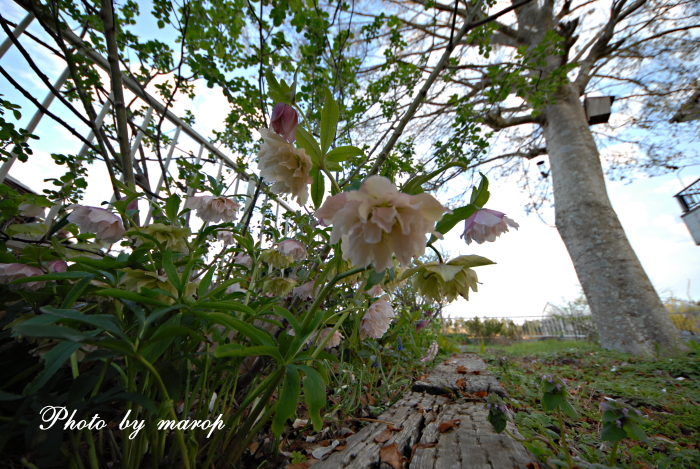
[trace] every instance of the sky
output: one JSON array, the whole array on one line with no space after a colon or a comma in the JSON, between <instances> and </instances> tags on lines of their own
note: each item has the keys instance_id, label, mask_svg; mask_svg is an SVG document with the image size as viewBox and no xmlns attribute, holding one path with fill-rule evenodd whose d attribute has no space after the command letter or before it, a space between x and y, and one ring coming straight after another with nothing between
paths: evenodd
<instances>
[{"instance_id":1,"label":"sky","mask_svg":"<svg viewBox=\"0 0 700 469\"><path fill-rule=\"evenodd\" d=\"M540 316L547 303L561 304L578 296L581 289L568 253L554 225L554 209L545 207L540 210L540 215L526 215L523 208L529 197L519 190L515 180L495 181L491 180L491 199L486 207L503 212L520 224L520 228L506 233L493 243L467 245L459 237L462 230L459 225L447 235L440 248L452 257L464 254L477 254L491 259L497 264L476 268L481 284L478 292L471 293L469 302L461 299L447 306L445 314L455 317L507 317L512 318ZM681 210L673 195L700 177L700 166L683 169L679 177L675 174L652 178L641 176L630 183L607 182L609 196L630 241L642 264L657 290L663 296L673 295L700 300L700 246L696 246L680 217ZM35 133L42 138L33 144L35 153L26 164L18 163L10 170L11 175L38 191L49 186L43 179L61 176L64 171L53 164L49 153L76 153L82 144L59 125L45 116ZM212 129L220 129L229 109L221 92L198 82L193 102L177 102L172 112L181 116L187 108L196 116L195 130L207 137L213 137ZM35 96L44 97L46 90L16 51L12 49L0 61L1 65L16 76ZM106 172L102 166L93 166L89 170L85 204L98 206L109 197ZM31 41L23 41L53 82L65 65L59 59L48 56ZM23 116L19 124L26 124L34 112L33 105L19 95L5 79L0 76L0 92L4 98L21 105ZM0 0L3 15L16 23L25 13L8 0ZM197 145L184 136L178 146L181 151L197 151ZM69 116L61 103L55 103L50 109L62 116ZM28 30L38 35L43 35L38 25L32 24ZM88 130L75 119L68 120L86 134ZM209 166L204 170L215 176L217 167ZM165 127L166 132L172 132L173 127Z\"/></svg>"}]
</instances>

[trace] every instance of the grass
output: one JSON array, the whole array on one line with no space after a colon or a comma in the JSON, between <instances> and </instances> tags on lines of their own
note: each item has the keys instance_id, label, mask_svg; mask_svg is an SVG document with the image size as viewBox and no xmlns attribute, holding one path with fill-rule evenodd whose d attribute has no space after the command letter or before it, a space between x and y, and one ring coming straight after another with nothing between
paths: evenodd
<instances>
[{"instance_id":1,"label":"grass","mask_svg":"<svg viewBox=\"0 0 700 469\"><path fill-rule=\"evenodd\" d=\"M643 413L643 429L650 439L648 444L627 439L621 442L614 467L647 468L700 468L700 356L694 353L667 358L643 358L604 350L590 342L548 340L550 341L518 342L509 346L487 345L483 357L510 395L514 413L514 420L520 432L527 438L537 435L548 436L555 440L559 438L555 415L543 411L540 401L539 378L546 373L567 379L571 402L579 413L579 420L565 419L570 447L579 467L606 467L611 445L600 440L602 414L600 405L606 397L623 401ZM535 442L525 444L544 464L552 467L562 458L544 444ZM479 353L480 344L466 346L466 351Z\"/></svg>"}]
</instances>

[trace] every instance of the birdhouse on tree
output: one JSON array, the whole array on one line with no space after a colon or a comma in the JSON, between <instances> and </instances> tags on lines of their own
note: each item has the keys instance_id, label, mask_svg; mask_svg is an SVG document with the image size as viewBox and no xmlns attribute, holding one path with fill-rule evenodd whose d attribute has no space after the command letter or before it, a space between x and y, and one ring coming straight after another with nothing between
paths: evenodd
<instances>
[{"instance_id":1,"label":"birdhouse on tree","mask_svg":"<svg viewBox=\"0 0 700 469\"><path fill-rule=\"evenodd\" d=\"M592 97L586 97L584 99L584 108L589 125L607 123L611 114L611 107L614 100L614 96Z\"/></svg>"},{"instance_id":2,"label":"birdhouse on tree","mask_svg":"<svg viewBox=\"0 0 700 469\"><path fill-rule=\"evenodd\" d=\"M679 202L683 211L682 218L692 235L697 245L700 245L700 178L677 194L675 196Z\"/></svg>"}]
</instances>

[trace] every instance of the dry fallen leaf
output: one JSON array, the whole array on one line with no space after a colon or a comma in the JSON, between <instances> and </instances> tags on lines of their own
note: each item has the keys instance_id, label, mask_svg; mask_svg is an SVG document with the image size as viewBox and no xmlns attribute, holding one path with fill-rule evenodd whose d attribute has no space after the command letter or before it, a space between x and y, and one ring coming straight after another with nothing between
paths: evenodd
<instances>
[{"instance_id":1,"label":"dry fallen leaf","mask_svg":"<svg viewBox=\"0 0 700 469\"><path fill-rule=\"evenodd\" d=\"M457 419L453 420L449 420L444 422L439 425L438 429L440 433L443 433L447 431L452 428L456 428L461 422L461 420Z\"/></svg>"},{"instance_id":2,"label":"dry fallen leaf","mask_svg":"<svg viewBox=\"0 0 700 469\"><path fill-rule=\"evenodd\" d=\"M488 396L488 392L486 391L479 391L474 394L478 397L483 398L484 398Z\"/></svg>"},{"instance_id":3,"label":"dry fallen leaf","mask_svg":"<svg viewBox=\"0 0 700 469\"><path fill-rule=\"evenodd\" d=\"M377 399L372 396L368 393L364 393L360 398L361 403L365 405L375 406L377 402Z\"/></svg>"},{"instance_id":4,"label":"dry fallen leaf","mask_svg":"<svg viewBox=\"0 0 700 469\"><path fill-rule=\"evenodd\" d=\"M381 461L390 465L395 469L403 469L405 466L406 458L399 452L397 443L393 443L393 444L380 448L380 459Z\"/></svg>"},{"instance_id":5,"label":"dry fallen leaf","mask_svg":"<svg viewBox=\"0 0 700 469\"><path fill-rule=\"evenodd\" d=\"M472 371L472 374L477 375L478 375L482 372L479 370L475 370L477 371Z\"/></svg>"},{"instance_id":6,"label":"dry fallen leaf","mask_svg":"<svg viewBox=\"0 0 700 469\"><path fill-rule=\"evenodd\" d=\"M465 378L461 378L456 381L456 386L457 384L458 388L464 390L466 387L466 382Z\"/></svg>"},{"instance_id":7,"label":"dry fallen leaf","mask_svg":"<svg viewBox=\"0 0 700 469\"><path fill-rule=\"evenodd\" d=\"M464 366L458 366L456 369L455 373L460 374L464 374L468 373L468 371L466 367Z\"/></svg>"},{"instance_id":8,"label":"dry fallen leaf","mask_svg":"<svg viewBox=\"0 0 700 469\"><path fill-rule=\"evenodd\" d=\"M387 441L391 438L391 432L389 429L385 429L385 430L374 438L375 443L383 443Z\"/></svg>"},{"instance_id":9,"label":"dry fallen leaf","mask_svg":"<svg viewBox=\"0 0 700 469\"><path fill-rule=\"evenodd\" d=\"M539 469L539 465L537 463L533 462L530 462L526 464L526 468L529 469Z\"/></svg>"},{"instance_id":10,"label":"dry fallen leaf","mask_svg":"<svg viewBox=\"0 0 700 469\"><path fill-rule=\"evenodd\" d=\"M426 448L431 448L437 446L436 442L432 443L417 443L413 445L411 454L409 462L410 461L412 461L414 456L417 449Z\"/></svg>"},{"instance_id":11,"label":"dry fallen leaf","mask_svg":"<svg viewBox=\"0 0 700 469\"><path fill-rule=\"evenodd\" d=\"M388 424L387 429L391 431L398 432L403 430L403 428L394 426L393 424Z\"/></svg>"},{"instance_id":12,"label":"dry fallen leaf","mask_svg":"<svg viewBox=\"0 0 700 469\"><path fill-rule=\"evenodd\" d=\"M420 404L416 404L415 406L420 413L424 413L425 411L425 410Z\"/></svg>"}]
</instances>

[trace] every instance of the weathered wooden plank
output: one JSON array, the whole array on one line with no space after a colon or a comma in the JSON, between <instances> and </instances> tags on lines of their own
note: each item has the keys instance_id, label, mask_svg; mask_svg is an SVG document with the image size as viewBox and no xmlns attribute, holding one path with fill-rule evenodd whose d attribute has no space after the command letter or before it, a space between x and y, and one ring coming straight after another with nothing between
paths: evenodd
<instances>
[{"instance_id":1,"label":"weathered wooden plank","mask_svg":"<svg viewBox=\"0 0 700 469\"><path fill-rule=\"evenodd\" d=\"M499 469L524 468L535 459L519 442L504 434L497 434L487 419L488 413L483 402L460 402L438 394L460 394L460 390L470 393L482 391L491 392L504 396L506 392L487 370L484 361L473 355L465 355L438 365L424 381L423 389L431 389L432 393L416 392L416 387L377 419L393 423L404 430L395 433L385 443L376 443L373 439L388 427L383 423L372 423L348 439L346 448L342 451L333 453L325 460L314 465L314 469L358 469L363 468L392 469L380 461L379 452L383 446L396 443L400 452L409 457L413 451L413 458L406 464L406 469ZM440 424L451 420L460 420L460 425L443 433L439 431ZM510 422L507 427L511 433L520 436ZM466 367L467 374L456 373L457 367ZM461 387L456 384L461 377L465 380Z\"/></svg>"}]
</instances>

